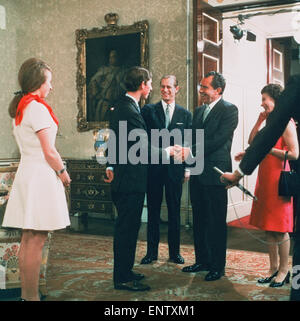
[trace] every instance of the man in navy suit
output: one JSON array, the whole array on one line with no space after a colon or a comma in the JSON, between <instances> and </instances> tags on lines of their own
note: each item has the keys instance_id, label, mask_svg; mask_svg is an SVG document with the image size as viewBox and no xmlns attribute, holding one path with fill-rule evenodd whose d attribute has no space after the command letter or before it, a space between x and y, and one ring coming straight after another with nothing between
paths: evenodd
<instances>
[{"instance_id":1,"label":"man in navy suit","mask_svg":"<svg viewBox=\"0 0 300 321\"><path fill-rule=\"evenodd\" d=\"M148 163L147 159L141 159L137 162L131 162L131 152L134 148L136 144L141 143L141 149L139 155L144 154L146 148L148 154L157 155L163 159L168 159L175 156L174 147L162 149L157 148L148 144L147 128L140 110L139 101L147 98L152 89L152 78L151 74L147 69L140 67L132 67L125 73L124 82L127 92L116 102L110 118L110 128L116 139L114 145L116 153L116 160L109 163L106 169L107 178L104 182L111 183L111 189L112 199L117 211L117 217L115 222L114 241L114 267L113 276L114 288L118 290L139 291L146 291L150 289L149 286L140 282L145 276L132 270L134 265L137 240L139 230L141 223L141 217L147 184L147 171ZM139 133L139 142L127 138L135 131Z\"/></svg>"},{"instance_id":2,"label":"man in navy suit","mask_svg":"<svg viewBox=\"0 0 300 321\"><path fill-rule=\"evenodd\" d=\"M200 93L203 105L197 108L194 113L192 127L193 133L198 129L204 129L204 169L201 175L191 175L190 184L190 193L193 215L193 227L195 254L195 264L183 268L182 272L188 272L209 271L205 278L206 281L212 281L220 279L224 274L226 258L227 227L226 222L228 198L225 186L220 181L220 175L214 171L213 167L217 167L223 171L230 171L232 167L231 156L231 150L233 135L238 123L238 110L236 106L226 101L222 98L226 83L224 78L220 73L212 71L205 75L200 84ZM195 145L193 141L193 154L195 154Z\"/></svg>"},{"instance_id":3,"label":"man in navy suit","mask_svg":"<svg viewBox=\"0 0 300 321\"><path fill-rule=\"evenodd\" d=\"M157 260L160 235L159 227L161 207L164 188L168 212L168 235L169 257L170 261L179 264L183 264L184 260L180 253L180 210L183 182L189 178L189 172L185 171L185 167L184 163L176 164L172 161L168 164L150 164L148 168L147 203L148 213L147 236L147 255L142 259L141 264L149 264L153 261ZM151 129L156 129L161 130L165 128L171 131L178 128L183 138L185 129L191 128L192 117L191 113L184 108L175 103L175 97L179 90L177 79L175 75L166 75L161 78L160 85L161 96L162 100L155 104L150 104L143 107L141 112L147 127L148 137L151 138ZM162 140L160 140L159 147L162 148ZM174 145L174 141L171 141L171 145Z\"/></svg>"}]
</instances>

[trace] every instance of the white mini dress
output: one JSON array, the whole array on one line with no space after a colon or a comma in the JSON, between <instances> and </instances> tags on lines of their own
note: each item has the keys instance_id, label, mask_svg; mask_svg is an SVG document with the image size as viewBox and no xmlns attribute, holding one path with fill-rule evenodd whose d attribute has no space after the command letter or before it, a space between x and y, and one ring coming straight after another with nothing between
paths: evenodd
<instances>
[{"instance_id":1,"label":"white mini dress","mask_svg":"<svg viewBox=\"0 0 300 321\"><path fill-rule=\"evenodd\" d=\"M50 130L51 142L54 146L58 128L47 109L43 104L33 101L28 104L23 113L23 118L20 125L15 126L15 120L13 120L13 132L21 154L20 162L15 177L8 201L2 225L4 227L12 227L17 228L47 231L51 231L66 228L70 223L69 214L64 187L61 181L54 171L47 162L44 156L39 139L36 132L42 129L49 128Z\"/></svg>"}]
</instances>

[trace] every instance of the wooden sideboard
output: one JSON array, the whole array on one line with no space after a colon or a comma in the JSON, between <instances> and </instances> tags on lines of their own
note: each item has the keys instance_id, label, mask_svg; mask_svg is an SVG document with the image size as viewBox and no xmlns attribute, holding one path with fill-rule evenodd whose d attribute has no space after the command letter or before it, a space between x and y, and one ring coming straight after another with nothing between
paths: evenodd
<instances>
[{"instance_id":1,"label":"wooden sideboard","mask_svg":"<svg viewBox=\"0 0 300 321\"><path fill-rule=\"evenodd\" d=\"M76 159L66 159L66 165L72 181L70 186L69 199L70 214L73 215L76 213L84 214L89 213L98 214L103 217L114 219L114 207L111 199L110 184L104 183L105 171L105 166L99 164L96 160Z\"/></svg>"}]
</instances>

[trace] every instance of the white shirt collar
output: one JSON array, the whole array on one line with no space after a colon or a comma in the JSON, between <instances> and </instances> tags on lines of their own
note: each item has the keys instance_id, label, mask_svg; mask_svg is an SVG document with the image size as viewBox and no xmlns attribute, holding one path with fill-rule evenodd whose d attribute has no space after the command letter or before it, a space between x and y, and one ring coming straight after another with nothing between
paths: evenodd
<instances>
[{"instance_id":1,"label":"white shirt collar","mask_svg":"<svg viewBox=\"0 0 300 321\"><path fill-rule=\"evenodd\" d=\"M168 104L165 101L161 100L162 105L165 113L166 113L166 112L167 105L169 105L169 115L171 121L174 113L175 107L175 101L169 104Z\"/></svg>"},{"instance_id":2,"label":"white shirt collar","mask_svg":"<svg viewBox=\"0 0 300 321\"><path fill-rule=\"evenodd\" d=\"M138 107L139 107L139 104L137 100L132 96L127 93L124 95L130 98L135 102Z\"/></svg>"},{"instance_id":3,"label":"white shirt collar","mask_svg":"<svg viewBox=\"0 0 300 321\"><path fill-rule=\"evenodd\" d=\"M169 104L166 103L164 100L161 100L162 105L165 111L167 107L167 105L169 105L169 107L172 109L170 110L174 110L175 106L175 101Z\"/></svg>"},{"instance_id":4,"label":"white shirt collar","mask_svg":"<svg viewBox=\"0 0 300 321\"><path fill-rule=\"evenodd\" d=\"M221 100L222 96L221 95L218 99L213 102L209 104L209 108L210 110Z\"/></svg>"}]
</instances>

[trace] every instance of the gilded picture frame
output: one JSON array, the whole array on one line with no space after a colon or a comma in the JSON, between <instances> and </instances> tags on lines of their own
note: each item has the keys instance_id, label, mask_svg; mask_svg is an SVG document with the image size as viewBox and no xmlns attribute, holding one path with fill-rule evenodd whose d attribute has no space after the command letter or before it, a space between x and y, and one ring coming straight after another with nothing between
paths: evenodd
<instances>
[{"instance_id":1,"label":"gilded picture frame","mask_svg":"<svg viewBox=\"0 0 300 321\"><path fill-rule=\"evenodd\" d=\"M149 24L147 20L140 21L128 26L118 26L116 22L118 17L117 14L108 14L104 17L108 25L100 29L94 28L90 30L84 29L80 29L76 30L77 59L77 75L76 80L78 96L77 103L78 108L77 123L77 128L79 132L104 128L108 127L109 115L109 111L113 106L115 99L125 90L122 84L122 78L127 69L132 66L138 65L148 69L149 67L149 34L148 36Z\"/></svg>"}]
</instances>

